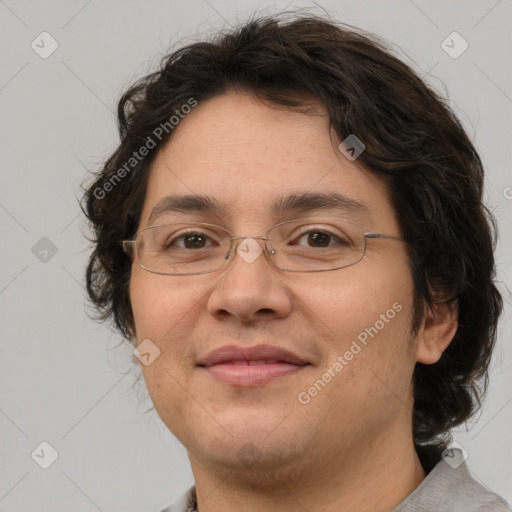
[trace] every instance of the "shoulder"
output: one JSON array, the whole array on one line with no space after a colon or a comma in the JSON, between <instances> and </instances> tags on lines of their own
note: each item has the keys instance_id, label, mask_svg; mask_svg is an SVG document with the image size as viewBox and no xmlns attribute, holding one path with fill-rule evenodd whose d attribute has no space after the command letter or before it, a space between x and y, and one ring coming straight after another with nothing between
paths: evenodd
<instances>
[{"instance_id":1,"label":"shoulder","mask_svg":"<svg viewBox=\"0 0 512 512\"><path fill-rule=\"evenodd\" d=\"M196 505L196 497L195 486L192 486L186 493L182 495L178 501L166 508L159 512L190 512L195 511Z\"/></svg>"}]
</instances>

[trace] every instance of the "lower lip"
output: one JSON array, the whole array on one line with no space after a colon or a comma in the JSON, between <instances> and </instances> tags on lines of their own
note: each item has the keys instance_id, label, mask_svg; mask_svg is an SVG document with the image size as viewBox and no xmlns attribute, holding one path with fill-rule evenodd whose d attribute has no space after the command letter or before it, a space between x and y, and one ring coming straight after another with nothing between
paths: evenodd
<instances>
[{"instance_id":1,"label":"lower lip","mask_svg":"<svg viewBox=\"0 0 512 512\"><path fill-rule=\"evenodd\" d=\"M245 365L219 364L203 368L215 377L224 382L233 386L246 387L254 387L262 385L279 378L293 374L298 372L308 365L301 366L287 363L274 363L276 364L254 365Z\"/></svg>"}]
</instances>

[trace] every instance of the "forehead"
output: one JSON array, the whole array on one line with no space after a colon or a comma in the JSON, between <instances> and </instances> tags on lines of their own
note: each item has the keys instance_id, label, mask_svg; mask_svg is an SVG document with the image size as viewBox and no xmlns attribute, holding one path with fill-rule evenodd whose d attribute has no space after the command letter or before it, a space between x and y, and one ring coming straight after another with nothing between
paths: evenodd
<instances>
[{"instance_id":1,"label":"forehead","mask_svg":"<svg viewBox=\"0 0 512 512\"><path fill-rule=\"evenodd\" d=\"M250 94L230 93L202 102L174 128L173 135L165 147L160 150L152 165L140 226L148 224L152 212L180 203L179 198L183 196L180 206L194 205L206 213L210 209L216 216L232 223L241 218L252 222L256 219L273 220L283 214L299 212L301 203L306 209L314 203L333 206L337 203L353 214L363 215L370 221L378 218L381 224L395 222L387 186L383 179L372 173L359 161L350 162L337 149L337 141L329 133L327 112L318 103L307 113L266 105Z\"/></svg>"}]
</instances>

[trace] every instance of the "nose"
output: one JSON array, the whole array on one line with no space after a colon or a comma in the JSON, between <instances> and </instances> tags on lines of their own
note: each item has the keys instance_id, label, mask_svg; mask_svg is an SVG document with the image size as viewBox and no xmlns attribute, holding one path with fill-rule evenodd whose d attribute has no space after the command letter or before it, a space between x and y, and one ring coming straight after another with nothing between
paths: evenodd
<instances>
[{"instance_id":1,"label":"nose","mask_svg":"<svg viewBox=\"0 0 512 512\"><path fill-rule=\"evenodd\" d=\"M272 319L283 318L290 314L292 301L283 279L279 272L266 257L265 244L266 237L261 236L234 237L230 262L227 268L221 270L225 275L217 282L212 290L207 303L207 309L210 314L218 318L225 317L235 318L244 323L256 322L261 319Z\"/></svg>"}]
</instances>

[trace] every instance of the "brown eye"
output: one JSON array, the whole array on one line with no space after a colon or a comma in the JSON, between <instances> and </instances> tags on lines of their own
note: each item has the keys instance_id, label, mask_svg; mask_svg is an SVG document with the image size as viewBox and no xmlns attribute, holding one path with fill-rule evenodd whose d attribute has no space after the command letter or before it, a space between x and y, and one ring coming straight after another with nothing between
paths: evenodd
<instances>
[{"instance_id":1,"label":"brown eye","mask_svg":"<svg viewBox=\"0 0 512 512\"><path fill-rule=\"evenodd\" d=\"M337 236L327 231L319 230L310 230L299 237L299 243L293 245L302 245L300 241L305 239L307 247L317 248L330 247L334 245L351 245L348 241Z\"/></svg>"},{"instance_id":2,"label":"brown eye","mask_svg":"<svg viewBox=\"0 0 512 512\"><path fill-rule=\"evenodd\" d=\"M165 245L165 249L175 246L179 248L188 249L201 249L205 247L208 240L210 240L209 237L202 233L198 232L193 232L176 236L169 240Z\"/></svg>"}]
</instances>

